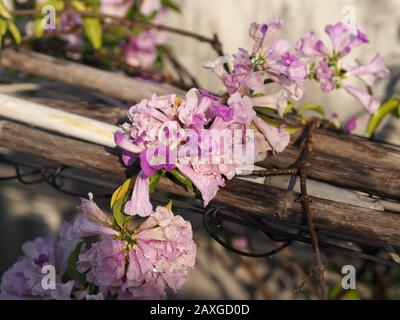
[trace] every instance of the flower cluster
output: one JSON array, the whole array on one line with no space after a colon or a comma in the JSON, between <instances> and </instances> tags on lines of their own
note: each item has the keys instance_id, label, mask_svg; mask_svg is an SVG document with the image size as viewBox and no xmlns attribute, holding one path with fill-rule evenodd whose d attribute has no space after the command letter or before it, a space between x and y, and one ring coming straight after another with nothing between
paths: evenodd
<instances>
[{"instance_id":1,"label":"flower cluster","mask_svg":"<svg viewBox=\"0 0 400 320\"><path fill-rule=\"evenodd\" d=\"M361 29L353 30L342 22L327 26L326 31L331 38L333 48L330 52L323 42L317 39L313 32L308 33L298 41L294 50L286 40L277 37L284 24L282 18L274 18L271 22L262 24L252 23L248 32L254 43L251 52L241 48L232 57L225 55L205 64L204 67L213 71L225 84L227 93L219 96L194 88L187 92L185 97L170 95L145 99L131 108L128 113L130 123L123 126L124 132L115 133L115 143L123 149L123 160L126 165L131 165L138 159L141 167L131 200L125 208L125 213L146 216L152 212L152 206L149 199L149 190L150 180L161 171L175 172L176 170L195 185L200 192L206 206L226 180L241 172L242 163L232 162L232 156L224 148L236 140L220 142L211 132L229 131L226 136L234 137L234 130L243 130L239 139L247 143L252 142L254 146L252 156L253 163L264 159L269 151L273 153L282 152L289 143L290 137L286 130L283 117L287 109L290 99L297 101L303 97L305 81L309 79L317 80L324 91L343 88L358 99L369 112L374 112L379 106L378 98L351 85L345 83L349 77L357 77L368 85L372 85L375 78L387 76L389 72L385 66L381 57L377 56L370 64L354 67L342 65L342 59L354 48L368 41ZM275 111L282 121L271 125L263 111ZM189 154L209 155L213 160L205 162L191 156L181 158ZM346 127L349 132L355 128L356 122L354 118ZM271 92L268 83L274 83L275 92ZM253 139L249 139L249 130L253 130ZM242 147L230 148L242 151Z\"/></svg>"},{"instance_id":2,"label":"flower cluster","mask_svg":"<svg viewBox=\"0 0 400 320\"><path fill-rule=\"evenodd\" d=\"M135 32L135 35L130 36L128 40L122 41L120 47L126 63L134 67L140 67L145 68L155 64L157 57L157 47L165 43L168 38L167 33L153 29L146 30ZM140 3L138 10L140 16L148 19L151 17L152 22L157 24L161 22L162 19L166 14L169 9L163 6L160 0L145 0ZM101 10L104 12L108 12L112 15L116 15L121 17L125 17L132 5L132 0L128 1L118 0L103 0Z\"/></svg>"},{"instance_id":3,"label":"flower cluster","mask_svg":"<svg viewBox=\"0 0 400 320\"><path fill-rule=\"evenodd\" d=\"M237 92L231 95L227 100L210 94L204 91L193 88L186 94L185 98L179 98L174 95L156 96L144 100L130 108L128 115L131 123L123 125L124 132L116 132L115 137L115 143L123 149L123 160L126 165L132 165L137 158L140 163L141 171L138 176L133 192L132 199L125 208L125 213L130 215L135 214L146 216L152 212L152 208L149 198L149 187L150 179L160 170L176 173L176 170L194 184L201 194L205 205L214 197L219 188L223 186L225 179L231 179L246 164L264 159L268 150L276 152L282 151L289 141L289 136L285 131L268 124L256 115L251 99L247 96L242 96Z\"/></svg>"},{"instance_id":4,"label":"flower cluster","mask_svg":"<svg viewBox=\"0 0 400 320\"><path fill-rule=\"evenodd\" d=\"M143 21L158 24L170 9L178 11L179 7L172 1L150 0L125 0L73 1L69 8L64 1L40 0L34 0L34 7L38 12L47 5L55 6L60 13L60 20L50 21L51 25L46 28L42 27L40 19L28 21L25 26L25 31L28 36L39 38L45 33L55 32L56 37L64 41L67 48L72 49L76 52L83 52L86 37L96 50L100 50L104 32L104 38L109 39L108 44L117 44L115 51L120 53L125 63L133 67L147 68L154 66L160 55L159 46L165 44L168 38L166 32L160 31L153 28L140 28L136 26L132 28L124 27L114 24L108 35L107 30L102 28L102 19L106 22L122 19ZM31 4L26 0L20 0L18 6L22 3L24 9ZM99 14L99 18L87 16L86 12Z\"/></svg>"},{"instance_id":5,"label":"flower cluster","mask_svg":"<svg viewBox=\"0 0 400 320\"><path fill-rule=\"evenodd\" d=\"M69 299L74 285L74 281L69 281L63 282L62 277L67 268L67 260L77 241L71 241L58 237L49 236L45 238L39 237L32 241L26 242L22 248L24 255L8 270L3 275L0 287L0 299ZM44 275L41 269L47 265L53 266L57 272L56 276L54 289L48 290L42 283Z\"/></svg>"},{"instance_id":6,"label":"flower cluster","mask_svg":"<svg viewBox=\"0 0 400 320\"><path fill-rule=\"evenodd\" d=\"M280 18L274 18L269 24L262 24L252 23L250 27L249 34L254 41L253 47L251 52L241 48L234 54L232 59L228 56L221 57L214 61L203 66L214 71L223 81L230 95L237 93L251 97L253 106L275 109L282 116L289 97L298 100L302 97L304 90L304 83L308 74L308 66L305 59L296 55L292 52L289 44L287 40L277 38L277 32L283 28L285 22ZM266 93L266 88L265 83L272 82L277 84L282 88L274 93ZM232 72L227 72L223 66L231 60L233 60L233 68Z\"/></svg>"},{"instance_id":7,"label":"flower cluster","mask_svg":"<svg viewBox=\"0 0 400 320\"><path fill-rule=\"evenodd\" d=\"M136 177L131 177L114 192L111 202L114 218L113 220L94 203L92 194L81 202L80 213L72 224L64 223L57 237L38 238L23 245L24 255L4 274L1 284L1 296L6 298L45 299L164 299L168 288L177 291L186 282L188 269L195 266L196 249L190 223L172 213L170 206L153 208L149 197L162 175L167 174L190 187L194 185L201 195L205 207L213 199L220 188L236 175L251 172L254 163L264 160L267 155L282 152L289 143L290 139L284 116L292 107L290 100L296 101L302 98L306 79L318 81L323 92L342 88L360 101L367 111L373 113L379 106L379 98L346 82L351 78L358 78L369 88L375 79L387 76L389 72L379 54L369 65L347 66L341 61L354 48L368 41L364 32L341 23L327 26L325 30L332 40L332 51L311 32L302 37L293 51L288 42L276 36L284 24L282 19L276 18L266 24L251 23L249 34L254 41L251 51L240 48L232 57L225 55L203 65L218 76L226 87L226 93L218 95L193 87L182 98L173 94L149 97L132 106L128 112L129 122L122 125L121 130L115 133L115 143L122 149L122 161L128 167L138 162L140 170ZM141 31L122 46L128 62L134 66L151 65L156 60L155 48L162 40L162 35L154 30ZM102 0L102 10L107 14L122 17L128 14L134 1ZM142 15L155 17L163 9L159 0L144 0L138 8ZM56 273L52 290L44 289L42 268L47 265L55 266ZM348 133L357 126L354 116L344 127ZM245 248L244 239L237 239L235 246ZM337 122L337 115L333 114L331 123ZM77 18L74 16L64 16L65 20ZM268 83L275 83L272 90Z\"/></svg>"},{"instance_id":8,"label":"flower cluster","mask_svg":"<svg viewBox=\"0 0 400 320\"><path fill-rule=\"evenodd\" d=\"M93 202L91 193L88 199L81 199L80 213L73 224L63 223L58 237L38 238L32 242L28 242L23 246L24 256L11 267L2 277L0 298L11 299L98 299L165 299L168 287L175 292L181 288L187 278L187 269L195 266L196 246L193 240L191 225L181 217L173 214L169 208L159 206L150 216L144 219L139 217L122 226L118 226ZM43 276L42 268L46 265L53 266L57 272L55 289L43 287ZM87 246L80 244L83 238L97 236L96 240ZM69 265L67 270L67 260Z\"/></svg>"},{"instance_id":9,"label":"flower cluster","mask_svg":"<svg viewBox=\"0 0 400 320\"><path fill-rule=\"evenodd\" d=\"M310 65L310 78L319 82L321 90L326 92L331 90L343 88L358 100L368 112L373 113L377 110L380 104L379 98L373 95L366 90L363 90L348 83L349 79L354 78L358 78L367 88L372 86L377 78L387 77L389 73L381 56L377 55L370 64L352 66L344 63L343 58L347 56L353 49L368 42L368 38L361 28L355 28L342 22L331 25L327 25L325 31L330 37L332 44L332 50L329 50L322 40L319 40L312 31L303 36L297 43L296 50L302 56L314 60Z\"/></svg>"}]
</instances>

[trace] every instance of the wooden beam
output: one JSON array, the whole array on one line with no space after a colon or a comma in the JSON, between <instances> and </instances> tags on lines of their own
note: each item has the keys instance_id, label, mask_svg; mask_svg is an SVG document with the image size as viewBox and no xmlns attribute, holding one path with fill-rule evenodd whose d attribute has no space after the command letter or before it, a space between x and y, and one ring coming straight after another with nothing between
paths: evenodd
<instances>
[{"instance_id":1,"label":"wooden beam","mask_svg":"<svg viewBox=\"0 0 400 320\"><path fill-rule=\"evenodd\" d=\"M373 141L360 137L323 130L319 130L313 134L315 155L310 161L311 165L308 175L310 178L322 181L342 187L361 191L382 197L400 200L400 147ZM66 111L115 124L125 117L128 108L99 106L98 111L96 106L83 103L78 104L48 99L33 98L37 102ZM301 130L297 134L292 135L290 145L281 153L270 156L265 160L257 165L268 168L275 167L281 168L295 165L300 156L301 150Z\"/></svg>"},{"instance_id":2,"label":"wooden beam","mask_svg":"<svg viewBox=\"0 0 400 320\"><path fill-rule=\"evenodd\" d=\"M29 74L54 80L73 85L98 91L121 100L132 102L147 98L155 94L159 95L176 93L177 94L184 95L183 91L171 85L153 82L126 76L120 73L106 71L98 69L81 64L26 50L16 50L8 48L2 50L0 54L0 65L9 68Z\"/></svg>"},{"instance_id":3,"label":"wooden beam","mask_svg":"<svg viewBox=\"0 0 400 320\"><path fill-rule=\"evenodd\" d=\"M115 149L109 149L96 145L56 135L8 121L0 121L0 146L13 150L30 154L77 168L88 170L102 175L117 177L122 181L126 176L125 170ZM400 215L394 213L369 209L311 197L316 227L322 231L331 231L346 236L372 241L378 244L388 244L400 246ZM298 199L298 194L277 189L237 179L227 182L226 187L220 190L215 198L214 203L240 210L247 214L261 216L270 220L283 222L302 227L303 218L301 212L301 205ZM159 188L164 191L187 197L194 197L193 193L165 178L160 181Z\"/></svg>"}]
</instances>

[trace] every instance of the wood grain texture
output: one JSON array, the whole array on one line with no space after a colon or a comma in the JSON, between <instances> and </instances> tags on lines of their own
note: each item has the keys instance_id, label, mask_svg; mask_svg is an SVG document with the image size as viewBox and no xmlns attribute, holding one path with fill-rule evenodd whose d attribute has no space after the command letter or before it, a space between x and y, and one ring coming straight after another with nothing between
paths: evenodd
<instances>
[{"instance_id":1,"label":"wood grain texture","mask_svg":"<svg viewBox=\"0 0 400 320\"><path fill-rule=\"evenodd\" d=\"M360 137L323 130L317 130L313 136L315 141L314 145L315 155L310 159L311 167L307 173L310 178L327 182L342 187L366 192L375 195L393 199L400 200L400 147L376 142ZM99 106L91 104L81 103L75 104L49 99L35 99L34 100L50 106L113 124L120 123L125 116L128 108ZM291 136L291 143L283 152L269 157L258 165L267 168L275 167L282 168L296 165L301 153L301 131Z\"/></svg>"},{"instance_id":2,"label":"wood grain texture","mask_svg":"<svg viewBox=\"0 0 400 320\"><path fill-rule=\"evenodd\" d=\"M368 140L361 137L320 130L313 135L315 156L309 161L311 165L309 171L308 176L313 179L320 180L343 187L362 191L379 196L400 200L400 147ZM280 168L295 165L299 158L301 147L298 142L300 137L300 132L291 137L291 142L288 148L281 153L268 158L259 165L266 167L276 167Z\"/></svg>"},{"instance_id":3,"label":"wood grain texture","mask_svg":"<svg viewBox=\"0 0 400 320\"><path fill-rule=\"evenodd\" d=\"M56 135L8 121L0 121L0 146L13 150L30 154L77 168L88 170L106 176L118 177L122 181L126 176L126 172L117 153L100 146ZM400 215L388 212L383 212L334 202L311 197L316 227L322 231L330 231L345 236L373 241L377 243L400 246ZM213 202L242 211L247 214L260 216L275 221L285 222L297 226L304 226L298 194L277 189L237 179L227 182L227 186L219 191ZM194 193L188 191L166 178L160 181L159 188L164 191L187 197L193 197Z\"/></svg>"},{"instance_id":4,"label":"wood grain texture","mask_svg":"<svg viewBox=\"0 0 400 320\"><path fill-rule=\"evenodd\" d=\"M94 68L81 64L60 59L31 51L23 50L18 51L9 48L1 51L0 56L0 65L29 74L54 80L73 85L98 91L118 99L132 102L147 98L154 94L161 95L174 93L184 95L183 91L167 84L156 83L126 76L120 73L110 72Z\"/></svg>"}]
</instances>

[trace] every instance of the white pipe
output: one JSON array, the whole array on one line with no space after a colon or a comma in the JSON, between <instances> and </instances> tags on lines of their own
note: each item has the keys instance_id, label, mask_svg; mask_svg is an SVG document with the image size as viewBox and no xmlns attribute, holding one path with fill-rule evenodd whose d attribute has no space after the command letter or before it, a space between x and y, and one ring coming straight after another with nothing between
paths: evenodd
<instances>
[{"instance_id":1,"label":"white pipe","mask_svg":"<svg viewBox=\"0 0 400 320\"><path fill-rule=\"evenodd\" d=\"M32 102L8 95L0 93L0 116L20 122L39 127L45 129L61 133L68 136L88 141L94 143L113 148L116 146L114 142L114 132L122 129L116 126L64 111L55 109L36 103Z\"/></svg>"}]
</instances>

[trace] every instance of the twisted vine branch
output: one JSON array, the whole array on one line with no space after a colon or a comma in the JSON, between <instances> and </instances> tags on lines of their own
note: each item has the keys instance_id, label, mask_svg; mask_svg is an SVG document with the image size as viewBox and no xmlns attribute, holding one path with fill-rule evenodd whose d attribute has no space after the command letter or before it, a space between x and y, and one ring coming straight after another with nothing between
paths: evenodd
<instances>
[{"instance_id":1,"label":"twisted vine branch","mask_svg":"<svg viewBox=\"0 0 400 320\"><path fill-rule=\"evenodd\" d=\"M79 14L84 17L88 17L97 18L124 26L129 27L133 27L137 26L146 29L155 29L160 31L164 31L176 34L183 36L192 38L200 42L208 43L212 48L219 56L224 55L222 44L216 34L211 38L194 32L160 24L153 23L149 21L137 20L131 20L126 18L122 18L111 15L98 12L86 11L79 11L71 9L58 10L59 13L72 13ZM12 12L12 15L17 16L21 16L28 15L37 17L41 17L42 13L34 9L22 9L20 10L16 10Z\"/></svg>"},{"instance_id":2,"label":"twisted vine branch","mask_svg":"<svg viewBox=\"0 0 400 320\"><path fill-rule=\"evenodd\" d=\"M317 235L313 219L313 215L310 206L310 199L307 193L307 186L306 182L307 178L307 170L309 167L308 159L314 155L313 146L313 132L320 127L320 119L314 119L306 129L306 133L304 147L298 167L298 173L300 181L302 212L306 218L311 240L312 247L316 261L316 274L320 297L321 299L326 300L327 298L327 294L324 279L324 267L321 258Z\"/></svg>"}]
</instances>

